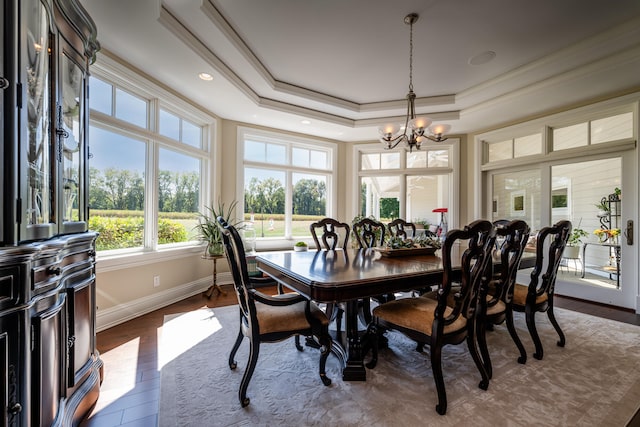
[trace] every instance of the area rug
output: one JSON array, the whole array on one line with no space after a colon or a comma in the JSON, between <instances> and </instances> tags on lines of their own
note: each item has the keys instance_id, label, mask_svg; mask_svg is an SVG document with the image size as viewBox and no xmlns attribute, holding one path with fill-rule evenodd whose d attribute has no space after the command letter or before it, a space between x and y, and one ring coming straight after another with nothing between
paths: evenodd
<instances>
[{"instance_id":1,"label":"area rug","mask_svg":"<svg viewBox=\"0 0 640 427\"><path fill-rule=\"evenodd\" d=\"M307 348L301 353L296 350L292 339L278 343L262 345L256 369L248 390L251 404L243 409L238 400L238 390L248 356L248 340L244 341L237 355L238 367L234 372L228 368L228 355L238 331L238 307L232 306L195 311L166 317L162 330L160 351L161 383L159 422L160 427L177 426L419 426L625 426L640 406L640 327L556 308L556 316L567 337L566 348L556 347L557 336L544 315L537 318L545 352L543 361L532 358L533 345L526 331L523 318L517 312L516 325L530 357L524 366L516 362L518 353L503 324L487 334L494 367L493 378L487 391L478 388L479 376L465 345L444 347L442 359L448 398L448 411L444 417L434 411L437 399L427 348L424 354L416 353L414 343L397 332L388 332L389 348L380 351L377 368L367 371L367 382L346 382L341 379L339 364L334 356L329 356L327 373L333 382L329 387L323 386L318 375L318 350Z\"/></svg>"}]
</instances>

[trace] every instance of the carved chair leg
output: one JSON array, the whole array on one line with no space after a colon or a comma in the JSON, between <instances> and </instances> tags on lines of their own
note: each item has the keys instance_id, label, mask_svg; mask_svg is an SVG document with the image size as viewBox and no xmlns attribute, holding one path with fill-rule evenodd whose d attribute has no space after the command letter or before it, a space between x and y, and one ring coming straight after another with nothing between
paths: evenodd
<instances>
[{"instance_id":1,"label":"carved chair leg","mask_svg":"<svg viewBox=\"0 0 640 427\"><path fill-rule=\"evenodd\" d=\"M235 359L235 356L239 348L244 337L242 331L242 327L240 327L238 333L238 335L230 353L229 360L229 365L230 369L235 370L237 366L237 363ZM242 322L242 314L240 314L240 325Z\"/></svg>"},{"instance_id":2,"label":"carved chair leg","mask_svg":"<svg viewBox=\"0 0 640 427\"><path fill-rule=\"evenodd\" d=\"M483 322L478 322L477 341L482 360L483 361L484 369L487 375L488 379L492 379L492 365L490 356L486 340L486 326L489 324L494 325L490 322L482 321Z\"/></svg>"},{"instance_id":3,"label":"carved chair leg","mask_svg":"<svg viewBox=\"0 0 640 427\"><path fill-rule=\"evenodd\" d=\"M557 342L557 346L564 347L566 342L565 336L560 327L555 317L555 315L553 311L553 305L550 305L547 311L547 315L551 323L558 334L559 336L559 341Z\"/></svg>"},{"instance_id":4,"label":"carved chair leg","mask_svg":"<svg viewBox=\"0 0 640 427\"><path fill-rule=\"evenodd\" d=\"M536 360L542 360L543 356L543 348L535 323L535 310L531 309L527 307L525 313L526 323L531 337L534 343L535 347L535 351L533 355Z\"/></svg>"},{"instance_id":5,"label":"carved chair leg","mask_svg":"<svg viewBox=\"0 0 640 427\"><path fill-rule=\"evenodd\" d=\"M513 314L512 310L507 309L506 314L506 322L507 328L512 339L519 351L521 356L517 359L518 363L522 364L526 364L527 356L526 351L517 333L514 323Z\"/></svg>"},{"instance_id":6,"label":"carved chair leg","mask_svg":"<svg viewBox=\"0 0 640 427\"><path fill-rule=\"evenodd\" d=\"M489 358L488 351L486 345L486 341L484 345L486 353L486 358L484 362L480 355L478 351L478 339L473 332L467 334L467 339L466 339L468 348L474 362L481 376L481 380L479 384L479 388L483 390L487 390L489 385L490 376L487 371L485 363L488 363L490 370L491 368L491 363Z\"/></svg>"},{"instance_id":7,"label":"carved chair leg","mask_svg":"<svg viewBox=\"0 0 640 427\"><path fill-rule=\"evenodd\" d=\"M438 401L436 408L437 413L441 415L445 415L447 408L447 402L446 393L441 362L441 348L436 344L435 340L432 340L432 345L430 350L432 370L437 391Z\"/></svg>"},{"instance_id":8,"label":"carved chair leg","mask_svg":"<svg viewBox=\"0 0 640 427\"><path fill-rule=\"evenodd\" d=\"M303 351L304 349L300 342L300 335L295 335L295 345L297 350L299 351Z\"/></svg>"},{"instance_id":9,"label":"carved chair leg","mask_svg":"<svg viewBox=\"0 0 640 427\"><path fill-rule=\"evenodd\" d=\"M328 357L331 352L332 342L331 338L329 334L327 329L324 334L320 337L321 349L321 354L319 366L319 372L321 380L325 386L329 386L332 382L330 378L326 374L326 362Z\"/></svg>"},{"instance_id":10,"label":"carved chair leg","mask_svg":"<svg viewBox=\"0 0 640 427\"><path fill-rule=\"evenodd\" d=\"M249 383L254 372L257 362L259 354L259 343L254 343L253 340L250 340L249 358L245 372L242 379L239 391L239 399L242 407L246 407L250 403L250 399L246 395Z\"/></svg>"}]
</instances>

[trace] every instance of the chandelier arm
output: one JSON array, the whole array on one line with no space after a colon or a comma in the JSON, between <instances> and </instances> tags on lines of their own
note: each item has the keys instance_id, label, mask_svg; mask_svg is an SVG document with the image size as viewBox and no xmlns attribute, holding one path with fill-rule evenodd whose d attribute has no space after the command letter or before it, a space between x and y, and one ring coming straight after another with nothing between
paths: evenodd
<instances>
[{"instance_id":1,"label":"chandelier arm","mask_svg":"<svg viewBox=\"0 0 640 427\"><path fill-rule=\"evenodd\" d=\"M448 139L447 137L442 137L442 134L439 134L435 136L428 135L424 135L426 138L434 142L442 142Z\"/></svg>"}]
</instances>

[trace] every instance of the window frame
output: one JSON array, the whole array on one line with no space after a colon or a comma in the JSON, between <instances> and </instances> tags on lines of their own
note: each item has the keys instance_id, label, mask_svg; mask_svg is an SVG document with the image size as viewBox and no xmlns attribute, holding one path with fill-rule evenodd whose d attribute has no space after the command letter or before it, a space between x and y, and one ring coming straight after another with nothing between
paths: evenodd
<instances>
[{"instance_id":1,"label":"window frame","mask_svg":"<svg viewBox=\"0 0 640 427\"><path fill-rule=\"evenodd\" d=\"M400 168L388 169L369 169L361 170L360 165L361 154L386 153L390 151L379 144L357 144L353 146L353 159L352 163L353 177L353 193L357 200L352 206L351 217L359 216L361 210L359 198L361 177L400 176L400 193L406 196L400 200L400 218L405 218L407 210L407 178L411 176L431 176L449 174L450 184L448 215L448 224L450 229L457 227L459 222L460 174L460 138L451 137L443 142L422 142L421 151L441 150L445 149L449 151L449 165L445 167L428 167L428 161L426 166L422 168L412 167L407 167L407 154L409 150L404 147L398 147L393 150L403 153L400 157Z\"/></svg>"},{"instance_id":2,"label":"window frame","mask_svg":"<svg viewBox=\"0 0 640 427\"><path fill-rule=\"evenodd\" d=\"M91 76L112 85L112 95L118 88L147 101L147 128L143 128L115 117L115 100L112 99L111 115L90 109L89 125L144 141L146 145L145 170L144 234L142 247L99 251L97 257L101 267L110 270L156 262L162 259L172 259L190 255L201 250L202 242L192 241L159 245L157 241L159 207L157 202L159 162L159 153L162 148L196 158L200 164L200 183L198 211L202 212L214 200L212 179L214 166L213 154L217 145L216 139L218 122L217 118L189 103L120 63L105 55L101 55L96 63L92 65ZM198 148L162 135L159 131L159 122L160 108L201 127L202 131L202 147Z\"/></svg>"},{"instance_id":3,"label":"window frame","mask_svg":"<svg viewBox=\"0 0 640 427\"><path fill-rule=\"evenodd\" d=\"M296 173L308 173L316 175L327 175L326 187L327 191L325 216L330 217L336 217L338 213L337 199L338 183L338 147L336 143L304 136L296 136L275 131L269 131L243 126L237 126L237 137L236 200L238 201L237 214L241 215L245 212L244 199L245 181L244 176L246 167L285 171L285 235L281 237L256 237L256 247L258 251L263 250L289 248L292 242L306 236L292 236L291 231L291 222L293 198L291 176ZM284 163L273 164L265 162L244 159L244 146L247 139L262 142L286 146L286 158ZM294 147L326 152L329 165L324 169L309 167L296 166L292 164L292 152Z\"/></svg>"},{"instance_id":4,"label":"window frame","mask_svg":"<svg viewBox=\"0 0 640 427\"><path fill-rule=\"evenodd\" d=\"M497 129L486 133L475 135L475 153L476 173L475 186L471 189L475 195L473 207L475 217L490 216L493 198L491 186L486 178L496 173L507 172L526 168L530 166L549 165L572 161L577 158L598 158L636 148L638 135L638 111L639 107L637 93L626 96L592 104L587 106ZM590 133L587 145L553 151L553 129L570 126L586 122L590 128L593 121L615 116L623 113L631 113L633 134L628 138L592 144ZM487 144L522 137L537 131L542 133L542 154L492 162L488 162L488 149ZM552 214L550 201L544 201L542 219L548 222L548 216ZM551 189L551 183L544 184Z\"/></svg>"}]
</instances>

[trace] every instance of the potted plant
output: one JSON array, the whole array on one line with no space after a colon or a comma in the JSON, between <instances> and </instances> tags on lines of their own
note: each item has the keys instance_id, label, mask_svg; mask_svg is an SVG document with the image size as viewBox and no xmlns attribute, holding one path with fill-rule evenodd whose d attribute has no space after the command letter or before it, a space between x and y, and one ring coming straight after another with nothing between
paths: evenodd
<instances>
[{"instance_id":1,"label":"potted plant","mask_svg":"<svg viewBox=\"0 0 640 427\"><path fill-rule=\"evenodd\" d=\"M299 241L294 244L294 251L307 251L308 247L308 245L303 241Z\"/></svg>"},{"instance_id":2,"label":"potted plant","mask_svg":"<svg viewBox=\"0 0 640 427\"><path fill-rule=\"evenodd\" d=\"M198 239L207 244L205 250L205 255L212 256L220 256L224 254L224 249L221 232L218 226L217 217L222 216L227 223L236 226L232 221L232 216L237 205L237 201L233 201L227 208L223 202L218 201L217 207L213 205L206 207L208 213L198 213L198 223L194 229L198 234Z\"/></svg>"},{"instance_id":3,"label":"potted plant","mask_svg":"<svg viewBox=\"0 0 640 427\"><path fill-rule=\"evenodd\" d=\"M609 206L608 206L603 202L605 201L601 201L600 203L595 205L598 210L597 216L600 218L602 217L606 217L609 213Z\"/></svg>"},{"instance_id":4,"label":"potted plant","mask_svg":"<svg viewBox=\"0 0 640 427\"><path fill-rule=\"evenodd\" d=\"M568 240L562 257L568 258L575 259L579 258L579 252L583 239L589 235L587 232L579 227L575 227L577 228L573 228Z\"/></svg>"}]
</instances>

